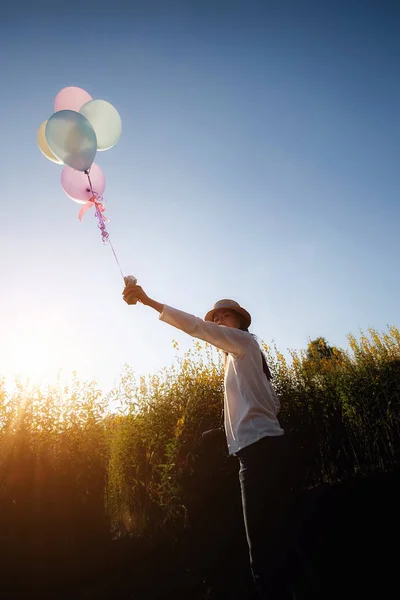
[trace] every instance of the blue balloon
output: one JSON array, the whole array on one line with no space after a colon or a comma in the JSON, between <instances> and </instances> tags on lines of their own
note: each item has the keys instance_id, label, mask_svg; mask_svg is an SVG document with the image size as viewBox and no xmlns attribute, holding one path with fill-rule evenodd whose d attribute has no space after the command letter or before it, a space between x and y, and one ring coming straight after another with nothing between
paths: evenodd
<instances>
[{"instance_id":1,"label":"blue balloon","mask_svg":"<svg viewBox=\"0 0 400 600\"><path fill-rule=\"evenodd\" d=\"M62 110L53 114L48 121L46 126L45 133L48 145L55 156L65 164L76 170L84 172L89 169L93 162L97 151L97 141L96 134L91 124L87 118L80 113L72 110Z\"/></svg>"}]
</instances>

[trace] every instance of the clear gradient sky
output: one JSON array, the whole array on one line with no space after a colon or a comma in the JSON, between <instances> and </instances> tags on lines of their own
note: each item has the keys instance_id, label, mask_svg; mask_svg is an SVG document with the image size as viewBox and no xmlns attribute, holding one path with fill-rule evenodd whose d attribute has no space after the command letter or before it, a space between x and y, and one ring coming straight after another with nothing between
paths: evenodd
<instances>
[{"instance_id":1,"label":"clear gradient sky","mask_svg":"<svg viewBox=\"0 0 400 600\"><path fill-rule=\"evenodd\" d=\"M121 300L122 281L109 247L103 247L93 215L87 213L82 224L77 220L79 206L64 195L60 182L61 168L45 159L36 146L36 132L41 122L52 115L55 94L68 84L83 87L94 97L109 100L119 111L123 121L122 138L116 147L95 157L107 177L106 200L110 234L125 274L135 274L149 295L160 301L201 316L220 298L233 297L253 314L253 331L267 343L274 339L280 350L305 348L310 337L325 336L331 344L347 347L346 335L371 326L383 331L387 324L400 325L399 223L400 125L400 4L395 2L345 1L318 2L254 1L104 1L64 4L21 1L3 13L0 23L1 120L0 323L0 372L10 382L16 372L46 384L62 369L67 376L75 369L81 378L96 378L105 390L112 386L126 362L141 375L152 372L174 361L173 339L179 340L181 351L191 346L191 339L157 320L157 313L143 306L128 307Z\"/></svg>"}]
</instances>

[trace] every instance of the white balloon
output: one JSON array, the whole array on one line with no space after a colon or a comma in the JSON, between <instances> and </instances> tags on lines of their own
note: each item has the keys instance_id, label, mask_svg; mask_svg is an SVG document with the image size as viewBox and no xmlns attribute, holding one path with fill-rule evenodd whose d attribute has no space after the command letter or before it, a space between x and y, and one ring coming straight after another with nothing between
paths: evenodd
<instances>
[{"instance_id":1,"label":"white balloon","mask_svg":"<svg viewBox=\"0 0 400 600\"><path fill-rule=\"evenodd\" d=\"M122 124L120 116L118 112L112 104L104 100L94 99L84 104L81 108L79 112L87 118L95 131L97 139L97 150L103 151L111 148L116 145L120 137L122 128Z\"/></svg>"}]
</instances>

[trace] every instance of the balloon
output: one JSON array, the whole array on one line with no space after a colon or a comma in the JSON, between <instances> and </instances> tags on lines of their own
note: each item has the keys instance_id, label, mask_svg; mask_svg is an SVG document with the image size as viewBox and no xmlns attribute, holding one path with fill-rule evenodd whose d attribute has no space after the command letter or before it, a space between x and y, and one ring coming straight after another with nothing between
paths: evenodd
<instances>
[{"instance_id":1,"label":"balloon","mask_svg":"<svg viewBox=\"0 0 400 600\"><path fill-rule=\"evenodd\" d=\"M97 144L96 134L91 124L83 115L78 112L69 110L62 110L53 114L48 121L46 126L45 133L48 144L55 156L65 164L79 171L85 171L89 169L93 162L96 154Z\"/></svg>"},{"instance_id":2,"label":"balloon","mask_svg":"<svg viewBox=\"0 0 400 600\"><path fill-rule=\"evenodd\" d=\"M78 112L83 105L92 99L89 93L81 88L70 86L62 89L57 95L55 99L55 103L54 108L55 112L62 110L74 110Z\"/></svg>"},{"instance_id":3,"label":"balloon","mask_svg":"<svg viewBox=\"0 0 400 600\"><path fill-rule=\"evenodd\" d=\"M56 157L50 149L45 136L45 131L47 123L47 120L41 124L37 133L37 140L38 146L41 151L43 155L51 161L57 164L63 164L61 160Z\"/></svg>"},{"instance_id":4,"label":"balloon","mask_svg":"<svg viewBox=\"0 0 400 600\"><path fill-rule=\"evenodd\" d=\"M89 201L92 196L87 175L68 166L65 166L61 174L61 181L63 189L69 198L80 204L84 204ZM99 199L103 195L106 185L105 177L100 167L95 163L93 163L89 173L93 191L96 193Z\"/></svg>"},{"instance_id":5,"label":"balloon","mask_svg":"<svg viewBox=\"0 0 400 600\"><path fill-rule=\"evenodd\" d=\"M120 137L122 125L120 115L113 105L106 101L94 99L88 102L81 107L80 111L91 123L96 133L97 139L97 149L100 151L112 148L118 141Z\"/></svg>"}]
</instances>

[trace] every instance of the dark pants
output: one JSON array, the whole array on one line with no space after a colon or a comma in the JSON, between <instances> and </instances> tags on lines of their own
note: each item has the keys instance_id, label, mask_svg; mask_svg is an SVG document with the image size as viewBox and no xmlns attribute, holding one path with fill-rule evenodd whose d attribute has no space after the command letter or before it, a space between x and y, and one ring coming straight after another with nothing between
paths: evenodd
<instances>
[{"instance_id":1,"label":"dark pants","mask_svg":"<svg viewBox=\"0 0 400 600\"><path fill-rule=\"evenodd\" d=\"M256 588L260 598L272 600L290 597L286 588L287 582L285 575L285 562L287 546L286 526L291 497L289 469L289 451L286 436L266 437L236 453L240 464L239 477L241 489L244 520L250 556L250 563Z\"/></svg>"}]
</instances>

